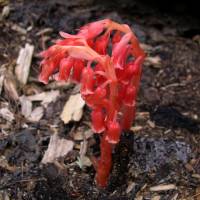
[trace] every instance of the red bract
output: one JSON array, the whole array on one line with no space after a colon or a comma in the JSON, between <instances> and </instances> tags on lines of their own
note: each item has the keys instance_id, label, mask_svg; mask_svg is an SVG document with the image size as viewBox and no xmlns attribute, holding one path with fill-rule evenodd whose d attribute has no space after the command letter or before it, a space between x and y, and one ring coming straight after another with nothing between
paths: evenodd
<instances>
[{"instance_id":1,"label":"red bract","mask_svg":"<svg viewBox=\"0 0 200 200\"><path fill-rule=\"evenodd\" d=\"M82 26L76 35L72 35L62 32L59 33L64 39L57 41L52 47L41 53L43 60L41 63L41 73L39 78L43 83L47 83L51 75L58 80L62 80L66 81L70 79L81 84L81 96L92 110L91 114L92 128L94 132L98 133L101 141L100 147L101 153L99 158L93 160L94 166L96 170L96 181L98 186L104 187L107 185L110 172L112 165L112 150L120 139L121 132L130 128L135 117L136 99L139 86L142 68L142 64L144 60L145 55L143 51L140 47L137 38L131 30L128 25L119 24L107 19L99 21Z\"/></svg>"}]
</instances>

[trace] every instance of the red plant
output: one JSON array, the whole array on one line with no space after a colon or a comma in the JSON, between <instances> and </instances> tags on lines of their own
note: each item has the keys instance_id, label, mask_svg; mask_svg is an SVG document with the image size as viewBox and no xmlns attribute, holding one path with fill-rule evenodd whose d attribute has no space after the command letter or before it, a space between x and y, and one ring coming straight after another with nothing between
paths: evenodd
<instances>
[{"instance_id":1,"label":"red plant","mask_svg":"<svg viewBox=\"0 0 200 200\"><path fill-rule=\"evenodd\" d=\"M144 60L145 54L139 45L137 38L131 30L128 25L120 24L107 19L91 23L80 28L79 32L75 35L71 35L60 31L60 34L64 39L56 41L54 45L41 53L43 60L41 63L41 72L39 78L44 84L48 83L49 78L52 74L56 80L66 81L70 79L81 84L81 96L92 110L91 114L92 128L94 132L98 133L101 141L100 147L101 153L99 159L93 159L93 163L96 170L96 181L98 186L105 187L107 184L109 175L112 165L112 148L119 142L121 131L129 129L135 117L136 99L142 70L141 66Z\"/></svg>"}]
</instances>

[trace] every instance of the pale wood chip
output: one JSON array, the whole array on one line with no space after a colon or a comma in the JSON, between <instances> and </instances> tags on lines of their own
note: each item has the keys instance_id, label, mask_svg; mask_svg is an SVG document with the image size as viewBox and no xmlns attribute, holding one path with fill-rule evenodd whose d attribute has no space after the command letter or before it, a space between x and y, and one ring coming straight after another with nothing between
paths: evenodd
<instances>
[{"instance_id":1,"label":"pale wood chip","mask_svg":"<svg viewBox=\"0 0 200 200\"><path fill-rule=\"evenodd\" d=\"M155 123L153 121L149 120L147 121L148 125L152 128L155 128Z\"/></svg>"},{"instance_id":2,"label":"pale wood chip","mask_svg":"<svg viewBox=\"0 0 200 200\"><path fill-rule=\"evenodd\" d=\"M51 28L45 28L36 33L36 36L39 36L53 32L53 29Z\"/></svg>"},{"instance_id":3,"label":"pale wood chip","mask_svg":"<svg viewBox=\"0 0 200 200\"><path fill-rule=\"evenodd\" d=\"M23 35L26 35L27 34L27 30L23 28L16 24L13 24L11 27L11 29Z\"/></svg>"},{"instance_id":4,"label":"pale wood chip","mask_svg":"<svg viewBox=\"0 0 200 200\"><path fill-rule=\"evenodd\" d=\"M148 117L150 117L150 113L148 112L137 112L136 115L138 119L150 118Z\"/></svg>"},{"instance_id":5,"label":"pale wood chip","mask_svg":"<svg viewBox=\"0 0 200 200\"><path fill-rule=\"evenodd\" d=\"M48 149L46 150L43 158L42 161L43 164L52 163L58 159L58 158L66 156L69 152L73 149L74 143L73 141L62 138L62 140L57 134L53 134L50 139L49 146L48 144Z\"/></svg>"},{"instance_id":6,"label":"pale wood chip","mask_svg":"<svg viewBox=\"0 0 200 200\"><path fill-rule=\"evenodd\" d=\"M200 181L200 174L192 174L192 177L195 178L199 179Z\"/></svg>"},{"instance_id":7,"label":"pale wood chip","mask_svg":"<svg viewBox=\"0 0 200 200\"><path fill-rule=\"evenodd\" d=\"M27 100L34 101L42 101L41 103L45 108L47 107L49 103L53 102L57 101L56 100L60 95L60 94L59 90L51 90L53 91L39 93L39 94L32 95L27 97L29 99Z\"/></svg>"},{"instance_id":8,"label":"pale wood chip","mask_svg":"<svg viewBox=\"0 0 200 200\"><path fill-rule=\"evenodd\" d=\"M0 20L2 20L8 17L10 13L10 6L8 5L6 6L4 6L1 13L0 18Z\"/></svg>"},{"instance_id":9,"label":"pale wood chip","mask_svg":"<svg viewBox=\"0 0 200 200\"><path fill-rule=\"evenodd\" d=\"M6 156L0 156L0 167L12 172L13 172L17 169L16 168L15 166L10 166L6 158L4 157Z\"/></svg>"},{"instance_id":10,"label":"pale wood chip","mask_svg":"<svg viewBox=\"0 0 200 200\"><path fill-rule=\"evenodd\" d=\"M68 89L72 87L73 85L73 83L69 82L58 82L54 81L44 86L46 90L47 89L53 89L51 90L60 89Z\"/></svg>"},{"instance_id":11,"label":"pale wood chip","mask_svg":"<svg viewBox=\"0 0 200 200\"><path fill-rule=\"evenodd\" d=\"M83 112L83 108L85 104L84 100L81 98L81 94L79 93L75 95L71 95L69 99L66 103L62 112L60 116L62 120L65 124L69 123L71 121L79 121L81 119Z\"/></svg>"},{"instance_id":12,"label":"pale wood chip","mask_svg":"<svg viewBox=\"0 0 200 200\"><path fill-rule=\"evenodd\" d=\"M85 131L83 130L78 130L75 132L74 132L72 136L73 136L74 140L80 141L86 139L87 140L92 137L94 133L93 132L91 129L89 129Z\"/></svg>"},{"instance_id":13,"label":"pale wood chip","mask_svg":"<svg viewBox=\"0 0 200 200\"><path fill-rule=\"evenodd\" d=\"M32 102L30 100L29 101L27 97L23 95L23 97L22 95L19 99L21 106L21 112L23 116L27 118L31 115L32 109Z\"/></svg>"},{"instance_id":14,"label":"pale wood chip","mask_svg":"<svg viewBox=\"0 0 200 200\"><path fill-rule=\"evenodd\" d=\"M73 139L77 141L83 140L84 138L83 136L83 132L78 131L78 132L73 133Z\"/></svg>"},{"instance_id":15,"label":"pale wood chip","mask_svg":"<svg viewBox=\"0 0 200 200\"><path fill-rule=\"evenodd\" d=\"M190 172L194 172L194 168L193 167L190 163L186 163L185 166L186 169Z\"/></svg>"},{"instance_id":16,"label":"pale wood chip","mask_svg":"<svg viewBox=\"0 0 200 200\"><path fill-rule=\"evenodd\" d=\"M143 196L140 195L136 197L135 200L143 200Z\"/></svg>"},{"instance_id":17,"label":"pale wood chip","mask_svg":"<svg viewBox=\"0 0 200 200\"><path fill-rule=\"evenodd\" d=\"M9 73L5 75L3 84L5 93L13 100L16 101L20 98L19 97L17 89L17 83L13 75Z\"/></svg>"},{"instance_id":18,"label":"pale wood chip","mask_svg":"<svg viewBox=\"0 0 200 200\"><path fill-rule=\"evenodd\" d=\"M143 63L147 66L152 66L156 68L160 68L161 66L161 60L160 56L156 55L158 56L152 57L150 57L150 56L145 59L145 63Z\"/></svg>"},{"instance_id":19,"label":"pale wood chip","mask_svg":"<svg viewBox=\"0 0 200 200\"><path fill-rule=\"evenodd\" d=\"M142 130L144 128L141 126L134 126L129 129L134 132L138 132Z\"/></svg>"},{"instance_id":20,"label":"pale wood chip","mask_svg":"<svg viewBox=\"0 0 200 200\"><path fill-rule=\"evenodd\" d=\"M196 197L196 200L200 200L200 187L199 185L196 189L196 194L192 197Z\"/></svg>"},{"instance_id":21,"label":"pale wood chip","mask_svg":"<svg viewBox=\"0 0 200 200\"><path fill-rule=\"evenodd\" d=\"M26 84L27 82L30 70L31 62L32 62L32 58L34 50L34 46L27 43L25 46L25 48L22 48L19 53L19 55L17 61L17 65L15 69L15 73L19 82L23 84Z\"/></svg>"},{"instance_id":22,"label":"pale wood chip","mask_svg":"<svg viewBox=\"0 0 200 200\"><path fill-rule=\"evenodd\" d=\"M53 102L57 101L56 100L60 95L60 94L59 90L51 90L53 91L46 92L44 98L41 103L45 108L47 107L49 103Z\"/></svg>"},{"instance_id":23,"label":"pale wood chip","mask_svg":"<svg viewBox=\"0 0 200 200\"><path fill-rule=\"evenodd\" d=\"M158 195L154 196L150 199L153 200L160 200L162 198Z\"/></svg>"},{"instance_id":24,"label":"pale wood chip","mask_svg":"<svg viewBox=\"0 0 200 200\"><path fill-rule=\"evenodd\" d=\"M88 141L87 140L83 140L81 143L80 148L80 153L79 151L80 157L78 157L78 159L77 163L82 170L85 166L89 166L88 167L92 165L92 162L91 161L86 155L88 145Z\"/></svg>"},{"instance_id":25,"label":"pale wood chip","mask_svg":"<svg viewBox=\"0 0 200 200\"><path fill-rule=\"evenodd\" d=\"M142 49L144 49L145 52L149 52L153 51L153 47L150 45L143 43L140 44L140 45Z\"/></svg>"},{"instance_id":26,"label":"pale wood chip","mask_svg":"<svg viewBox=\"0 0 200 200\"><path fill-rule=\"evenodd\" d=\"M173 197L172 196L171 200L177 200L179 194L177 193L175 193Z\"/></svg>"},{"instance_id":27,"label":"pale wood chip","mask_svg":"<svg viewBox=\"0 0 200 200\"><path fill-rule=\"evenodd\" d=\"M37 107L34 109L33 110L29 116L28 115L27 119L32 122L37 122L43 117L44 113L44 108L42 106L38 106L40 107Z\"/></svg>"},{"instance_id":28,"label":"pale wood chip","mask_svg":"<svg viewBox=\"0 0 200 200\"><path fill-rule=\"evenodd\" d=\"M162 191L173 190L177 189L176 185L172 184L167 184L169 185L159 185L151 187L150 186L150 191L155 192Z\"/></svg>"},{"instance_id":29,"label":"pale wood chip","mask_svg":"<svg viewBox=\"0 0 200 200\"><path fill-rule=\"evenodd\" d=\"M6 106L5 108L1 108L0 111L0 116L4 119L10 122L12 122L15 118L14 119L14 115Z\"/></svg>"},{"instance_id":30,"label":"pale wood chip","mask_svg":"<svg viewBox=\"0 0 200 200\"><path fill-rule=\"evenodd\" d=\"M126 190L126 192L127 194L131 192L136 185L135 182L129 182L128 186Z\"/></svg>"},{"instance_id":31,"label":"pale wood chip","mask_svg":"<svg viewBox=\"0 0 200 200\"><path fill-rule=\"evenodd\" d=\"M4 78L5 77L2 73L2 75L0 75L0 96L2 91L3 86Z\"/></svg>"}]
</instances>

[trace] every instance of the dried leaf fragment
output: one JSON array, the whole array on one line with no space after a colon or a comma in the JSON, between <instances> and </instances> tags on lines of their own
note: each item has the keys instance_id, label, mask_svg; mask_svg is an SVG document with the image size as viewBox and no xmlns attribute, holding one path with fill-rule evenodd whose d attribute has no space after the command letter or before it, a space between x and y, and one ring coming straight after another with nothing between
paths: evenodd
<instances>
[{"instance_id":1,"label":"dried leaf fragment","mask_svg":"<svg viewBox=\"0 0 200 200\"><path fill-rule=\"evenodd\" d=\"M55 134L51 136L49 144L47 149L42 160L43 165L44 164L48 163L52 163L58 159L58 158L66 156L69 152L73 149L74 143L73 141L61 138L56 134Z\"/></svg>"},{"instance_id":2,"label":"dried leaf fragment","mask_svg":"<svg viewBox=\"0 0 200 200\"><path fill-rule=\"evenodd\" d=\"M71 95L69 99L66 103L60 117L61 117L61 118L65 124L69 123L71 121L79 121L81 119L83 112L83 108L85 104L85 101L81 98L81 94L79 93L75 95Z\"/></svg>"}]
</instances>

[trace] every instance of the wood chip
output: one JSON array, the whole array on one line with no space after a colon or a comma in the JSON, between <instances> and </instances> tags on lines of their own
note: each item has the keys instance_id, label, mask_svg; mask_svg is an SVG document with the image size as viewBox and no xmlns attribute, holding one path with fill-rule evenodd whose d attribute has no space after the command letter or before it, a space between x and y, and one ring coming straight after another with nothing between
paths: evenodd
<instances>
[{"instance_id":1,"label":"wood chip","mask_svg":"<svg viewBox=\"0 0 200 200\"><path fill-rule=\"evenodd\" d=\"M1 65L0 68L0 96L3 89L3 85L6 71L6 67L5 66L7 65Z\"/></svg>"},{"instance_id":2,"label":"wood chip","mask_svg":"<svg viewBox=\"0 0 200 200\"><path fill-rule=\"evenodd\" d=\"M143 200L143 196L140 195L136 197L135 200Z\"/></svg>"},{"instance_id":3,"label":"wood chip","mask_svg":"<svg viewBox=\"0 0 200 200\"><path fill-rule=\"evenodd\" d=\"M30 70L31 62L32 62L32 58L34 50L34 46L27 43L26 42L25 48L22 48L19 53L19 55L17 61L17 65L15 71L18 81L23 84L26 84L27 82Z\"/></svg>"},{"instance_id":4,"label":"wood chip","mask_svg":"<svg viewBox=\"0 0 200 200\"><path fill-rule=\"evenodd\" d=\"M53 91L39 93L39 94L32 95L27 97L29 99L27 100L34 101L42 101L41 104L42 105L46 108L47 107L49 103L53 102L57 101L56 100L60 95L60 94L59 90L51 90Z\"/></svg>"},{"instance_id":5,"label":"wood chip","mask_svg":"<svg viewBox=\"0 0 200 200\"><path fill-rule=\"evenodd\" d=\"M81 157L78 157L78 161L76 162L81 169L84 169L86 167L90 167L92 164L91 159L90 161L89 157L85 156Z\"/></svg>"},{"instance_id":6,"label":"wood chip","mask_svg":"<svg viewBox=\"0 0 200 200\"><path fill-rule=\"evenodd\" d=\"M37 107L36 107L27 118L29 121L33 122L37 122L43 117L44 113L44 108L41 106Z\"/></svg>"},{"instance_id":7,"label":"wood chip","mask_svg":"<svg viewBox=\"0 0 200 200\"><path fill-rule=\"evenodd\" d=\"M5 93L13 100L16 101L20 98L19 97L17 89L17 85L16 81L14 77L11 73L7 73L4 78L4 80L3 84Z\"/></svg>"},{"instance_id":8,"label":"wood chip","mask_svg":"<svg viewBox=\"0 0 200 200\"><path fill-rule=\"evenodd\" d=\"M43 164L52 163L58 159L58 158L66 156L69 152L73 149L74 143L73 141L62 138L62 140L57 134L53 134L50 139L49 146L48 144L48 149L46 151L42 160L42 162Z\"/></svg>"},{"instance_id":9,"label":"wood chip","mask_svg":"<svg viewBox=\"0 0 200 200\"><path fill-rule=\"evenodd\" d=\"M71 82L58 82L54 81L44 86L46 88L44 89L49 89L53 90L58 89L68 89L74 86L73 85Z\"/></svg>"},{"instance_id":10,"label":"wood chip","mask_svg":"<svg viewBox=\"0 0 200 200\"><path fill-rule=\"evenodd\" d=\"M26 35L27 33L26 29L23 28L16 24L13 24L11 28L13 30L23 35Z\"/></svg>"},{"instance_id":11,"label":"wood chip","mask_svg":"<svg viewBox=\"0 0 200 200\"><path fill-rule=\"evenodd\" d=\"M130 182L128 185L128 186L126 190L126 192L127 194L131 192L136 185L135 182Z\"/></svg>"},{"instance_id":12,"label":"wood chip","mask_svg":"<svg viewBox=\"0 0 200 200\"><path fill-rule=\"evenodd\" d=\"M4 156L0 156L0 167L12 172L13 172L17 169L16 168L15 166L10 166L7 160Z\"/></svg>"},{"instance_id":13,"label":"wood chip","mask_svg":"<svg viewBox=\"0 0 200 200\"><path fill-rule=\"evenodd\" d=\"M169 185L160 185L154 186L150 188L150 191L155 192L162 191L173 190L177 189L176 185L172 184L167 184Z\"/></svg>"},{"instance_id":14,"label":"wood chip","mask_svg":"<svg viewBox=\"0 0 200 200\"><path fill-rule=\"evenodd\" d=\"M162 198L158 195L154 196L150 199L153 200L160 200Z\"/></svg>"},{"instance_id":15,"label":"wood chip","mask_svg":"<svg viewBox=\"0 0 200 200\"><path fill-rule=\"evenodd\" d=\"M10 13L10 6L6 5L8 6L4 6L1 13L0 18L0 20L2 20L8 17Z\"/></svg>"},{"instance_id":16,"label":"wood chip","mask_svg":"<svg viewBox=\"0 0 200 200\"><path fill-rule=\"evenodd\" d=\"M59 90L51 90L53 91L46 92L44 98L41 103L45 108L47 107L49 103L53 102L57 101L56 100L60 95L60 94Z\"/></svg>"},{"instance_id":17,"label":"wood chip","mask_svg":"<svg viewBox=\"0 0 200 200\"><path fill-rule=\"evenodd\" d=\"M145 50L145 52L152 52L153 51L153 47L150 45L143 43L140 44L141 48Z\"/></svg>"},{"instance_id":18,"label":"wood chip","mask_svg":"<svg viewBox=\"0 0 200 200\"><path fill-rule=\"evenodd\" d=\"M185 166L186 169L190 172L194 172L194 168L193 167L190 163L186 163Z\"/></svg>"},{"instance_id":19,"label":"wood chip","mask_svg":"<svg viewBox=\"0 0 200 200\"><path fill-rule=\"evenodd\" d=\"M81 94L79 93L75 95L71 95L69 99L66 103L62 112L60 116L62 120L65 124L69 123L71 121L79 121L81 119L83 112L83 108L85 104L84 100L81 98Z\"/></svg>"},{"instance_id":20,"label":"wood chip","mask_svg":"<svg viewBox=\"0 0 200 200\"><path fill-rule=\"evenodd\" d=\"M179 194L177 193L175 193L174 196L172 196L171 200L177 200Z\"/></svg>"},{"instance_id":21,"label":"wood chip","mask_svg":"<svg viewBox=\"0 0 200 200\"><path fill-rule=\"evenodd\" d=\"M134 132L138 132L142 130L144 128L141 126L134 126L129 129Z\"/></svg>"},{"instance_id":22,"label":"wood chip","mask_svg":"<svg viewBox=\"0 0 200 200\"><path fill-rule=\"evenodd\" d=\"M21 114L26 118L27 118L31 115L32 109L32 103L27 97L23 95L23 97L22 95L19 99L21 106Z\"/></svg>"},{"instance_id":23,"label":"wood chip","mask_svg":"<svg viewBox=\"0 0 200 200\"><path fill-rule=\"evenodd\" d=\"M151 57L150 56L146 58L145 61L145 65L148 66L152 66L156 68L160 68L161 66L161 58L159 56Z\"/></svg>"},{"instance_id":24,"label":"wood chip","mask_svg":"<svg viewBox=\"0 0 200 200\"><path fill-rule=\"evenodd\" d=\"M80 130L76 131L78 132L73 133L73 139L79 141L86 139L86 140L92 137L94 133L93 132L90 128L89 130L87 130L83 132L83 129L82 131Z\"/></svg>"},{"instance_id":25,"label":"wood chip","mask_svg":"<svg viewBox=\"0 0 200 200\"><path fill-rule=\"evenodd\" d=\"M6 108L1 108L0 111L0 116L6 120L10 122L12 122L15 118L14 119L14 115L8 108L4 107Z\"/></svg>"},{"instance_id":26,"label":"wood chip","mask_svg":"<svg viewBox=\"0 0 200 200\"><path fill-rule=\"evenodd\" d=\"M88 141L87 140L83 140L83 142L81 142L80 150L79 155L80 153L80 157L78 159L77 163L82 170L85 166L89 166L88 167L92 165L92 163L88 157L86 155L88 145Z\"/></svg>"},{"instance_id":27,"label":"wood chip","mask_svg":"<svg viewBox=\"0 0 200 200\"><path fill-rule=\"evenodd\" d=\"M2 75L0 75L0 96L2 91L3 86L4 78L5 77L2 73Z\"/></svg>"},{"instance_id":28,"label":"wood chip","mask_svg":"<svg viewBox=\"0 0 200 200\"><path fill-rule=\"evenodd\" d=\"M200 174L192 174L192 177L195 178L199 179L200 181Z\"/></svg>"},{"instance_id":29,"label":"wood chip","mask_svg":"<svg viewBox=\"0 0 200 200\"><path fill-rule=\"evenodd\" d=\"M152 128L155 128L155 123L153 121L149 120L147 121L148 125Z\"/></svg>"},{"instance_id":30,"label":"wood chip","mask_svg":"<svg viewBox=\"0 0 200 200\"><path fill-rule=\"evenodd\" d=\"M196 198L196 200L200 200L200 186L196 188L196 194L194 195Z\"/></svg>"},{"instance_id":31,"label":"wood chip","mask_svg":"<svg viewBox=\"0 0 200 200\"><path fill-rule=\"evenodd\" d=\"M73 139L77 141L80 141L84 139L83 134L84 133L79 131L74 133L73 134Z\"/></svg>"},{"instance_id":32,"label":"wood chip","mask_svg":"<svg viewBox=\"0 0 200 200\"><path fill-rule=\"evenodd\" d=\"M36 33L36 36L39 36L53 32L53 29L51 28L45 28Z\"/></svg>"}]
</instances>

